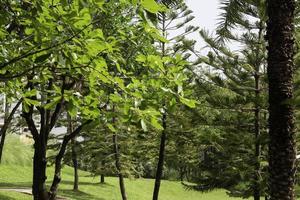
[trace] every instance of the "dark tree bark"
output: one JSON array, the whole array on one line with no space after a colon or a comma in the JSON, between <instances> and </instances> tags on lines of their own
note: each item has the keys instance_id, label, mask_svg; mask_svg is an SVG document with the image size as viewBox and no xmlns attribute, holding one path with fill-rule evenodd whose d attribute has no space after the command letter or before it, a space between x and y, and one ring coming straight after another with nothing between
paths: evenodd
<instances>
[{"instance_id":1,"label":"dark tree bark","mask_svg":"<svg viewBox=\"0 0 300 200\"><path fill-rule=\"evenodd\" d=\"M296 153L295 130L295 123L293 106L288 103L287 101L293 98L293 84L294 64L293 60L294 52L294 43L293 32L294 28L293 23L294 18L295 2L294 0L267 0L267 10L269 18L267 26L267 34L266 38L268 42L268 65L269 93L269 133L270 137L269 148L269 188L270 200L294 200L295 198L294 186L296 169Z\"/></svg>"},{"instance_id":2,"label":"dark tree bark","mask_svg":"<svg viewBox=\"0 0 300 200\"><path fill-rule=\"evenodd\" d=\"M14 115L21 104L22 100L23 99L19 100L10 113L9 112L9 105L6 98L5 105L5 113L4 122L3 126L0 131L1 140L0 145L0 164L2 160L2 158L4 145L5 143L6 133L9 126L10 125Z\"/></svg>"},{"instance_id":3,"label":"dark tree bark","mask_svg":"<svg viewBox=\"0 0 300 200\"><path fill-rule=\"evenodd\" d=\"M61 178L62 160L67 148L68 143L79 134L83 127L84 127L92 122L92 120L88 120L79 126L71 133L65 136L60 147L59 153L57 155L55 161L55 171L54 176L50 190L49 194L50 198L48 199L52 200L55 200L57 195L57 191Z\"/></svg>"},{"instance_id":4,"label":"dark tree bark","mask_svg":"<svg viewBox=\"0 0 300 200\"><path fill-rule=\"evenodd\" d=\"M101 184L105 183L105 176L106 175L102 174L100 176L100 183L103 183Z\"/></svg>"},{"instance_id":5,"label":"dark tree bark","mask_svg":"<svg viewBox=\"0 0 300 200\"><path fill-rule=\"evenodd\" d=\"M126 192L125 187L124 178L122 173L122 169L120 160L118 143L117 134L113 134L113 143L114 149L115 161L115 165L118 172L119 182L120 189L122 198L122 200L127 200Z\"/></svg>"},{"instance_id":6,"label":"dark tree bark","mask_svg":"<svg viewBox=\"0 0 300 200\"><path fill-rule=\"evenodd\" d=\"M154 189L153 194L153 200L158 200L159 193L161 180L163 172L164 159L165 153L166 133L166 121L167 115L165 107L165 103L163 103L163 108L164 112L162 118L162 122L163 130L161 134L160 143L159 155L157 167L156 172ZM166 27L166 18L165 13L162 13L162 22L161 20L162 26L162 32L164 37L167 38ZM166 54L166 47L164 42L161 43L162 47L162 56L163 58Z\"/></svg>"},{"instance_id":7,"label":"dark tree bark","mask_svg":"<svg viewBox=\"0 0 300 200\"><path fill-rule=\"evenodd\" d=\"M104 171L105 163L104 158L101 162L101 168L102 174L100 174L100 183L105 183L105 175L103 171Z\"/></svg>"},{"instance_id":8,"label":"dark tree bark","mask_svg":"<svg viewBox=\"0 0 300 200\"><path fill-rule=\"evenodd\" d=\"M33 118L34 109L33 105L29 106L28 112L23 109L22 115L26 121L28 127L33 137L34 143L33 171L33 179L32 192L35 200L49 200L51 193L49 194L47 191L45 183L47 179L46 173L47 161L46 157L47 147L48 138L51 131L55 125L63 108L64 101L63 97L61 101L56 104L55 108L52 113L50 109L44 109L46 108L37 106L36 108L39 112L40 116L40 130L38 131L37 127ZM62 97L63 95L65 90L73 87L76 82L67 83L64 77L62 81L61 91ZM34 84L29 81L26 87L31 90L34 88ZM47 88L49 91L52 87L52 80L50 80ZM68 136L64 136L69 140L66 143L71 139L69 134ZM28 80L32 80L32 77L28 75ZM49 99L43 103L50 103ZM36 97L31 97L32 100L36 100ZM42 99L44 102L44 98L42 95ZM64 146L60 147L63 148Z\"/></svg>"},{"instance_id":9,"label":"dark tree bark","mask_svg":"<svg viewBox=\"0 0 300 200\"><path fill-rule=\"evenodd\" d=\"M44 144L40 143L35 143L34 146L34 154L33 173L33 183L32 190L34 198L34 200L48 200L49 197L48 194L45 182L47 180L46 171L47 162L46 157L46 147Z\"/></svg>"},{"instance_id":10,"label":"dark tree bark","mask_svg":"<svg viewBox=\"0 0 300 200\"><path fill-rule=\"evenodd\" d=\"M41 123L42 127L41 125L40 134L38 131L35 125L33 118L33 108L31 105L29 112L23 112L23 114L22 114L26 121L29 129L31 131L34 141L34 147L33 168L33 180L32 191L34 198L34 200L48 200L48 194L45 183L46 179L47 179L46 174L46 170L47 162L46 157L47 145L45 128L44 123ZM44 115L41 115L41 122L43 121L44 117ZM44 114L44 112L40 112L42 113Z\"/></svg>"},{"instance_id":11,"label":"dark tree bark","mask_svg":"<svg viewBox=\"0 0 300 200\"><path fill-rule=\"evenodd\" d=\"M160 142L159 156L156 173L155 180L155 184L153 194L153 200L158 200L159 192L160 188L161 180L163 173L163 169L165 153L166 135L166 120L167 116L165 112L164 111L162 118L163 132L162 130Z\"/></svg>"}]
</instances>

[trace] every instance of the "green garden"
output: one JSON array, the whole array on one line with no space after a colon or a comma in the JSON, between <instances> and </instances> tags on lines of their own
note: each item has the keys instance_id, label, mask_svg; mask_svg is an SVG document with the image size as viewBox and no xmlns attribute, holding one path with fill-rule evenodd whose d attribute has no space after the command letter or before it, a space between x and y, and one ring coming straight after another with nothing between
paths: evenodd
<instances>
[{"instance_id":1,"label":"green garden","mask_svg":"<svg viewBox=\"0 0 300 200\"><path fill-rule=\"evenodd\" d=\"M153 200L232 200L237 199L272 200L295 200L300 193L299 184L299 150L300 88L300 0L221 0L217 1L171 0L2 0L0 4L0 200ZM208 22L208 16L214 12L216 18L212 28L208 29L201 22ZM216 10L204 10L205 5L215 6Z\"/></svg>"}]
</instances>

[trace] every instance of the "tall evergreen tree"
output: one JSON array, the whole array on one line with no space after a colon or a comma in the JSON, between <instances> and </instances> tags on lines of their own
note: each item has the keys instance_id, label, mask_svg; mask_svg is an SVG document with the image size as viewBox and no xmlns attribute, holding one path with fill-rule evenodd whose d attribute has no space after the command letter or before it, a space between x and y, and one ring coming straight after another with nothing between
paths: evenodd
<instances>
[{"instance_id":1,"label":"tall evergreen tree","mask_svg":"<svg viewBox=\"0 0 300 200\"><path fill-rule=\"evenodd\" d=\"M270 200L280 200L278 199L295 200L295 195L294 188L296 168L296 152L295 129L295 122L293 106L288 103L287 101L293 98L293 86L294 64L293 60L294 52L294 40L293 36L294 24L293 25L295 6L295 1L291 0L276 0L272 1L268 0L267 3L268 23L267 28L268 53L268 68L269 90L269 133L270 137L269 148L269 188Z\"/></svg>"},{"instance_id":2,"label":"tall evergreen tree","mask_svg":"<svg viewBox=\"0 0 300 200\"><path fill-rule=\"evenodd\" d=\"M161 1L168 9L168 11L158 14L157 19L157 27L161 32L163 36L168 41L161 41L159 45L159 51L161 55L161 59L167 56L174 56L180 52L187 60L189 56L186 51L191 48L195 42L186 39L185 36L197 30L198 28L187 24L195 18L191 15L192 11L189 10L184 2L180 0L176 1ZM166 103L164 99L162 99L162 120L162 128L163 128L160 139L160 143L158 161L155 178L155 184L153 194L153 200L157 200L159 195L160 185L163 174L163 168L165 160L165 152L167 137L167 126L168 128L167 119L170 111L168 109ZM174 36L170 36L174 30L181 31L181 33ZM180 29L184 29L183 31Z\"/></svg>"}]
</instances>

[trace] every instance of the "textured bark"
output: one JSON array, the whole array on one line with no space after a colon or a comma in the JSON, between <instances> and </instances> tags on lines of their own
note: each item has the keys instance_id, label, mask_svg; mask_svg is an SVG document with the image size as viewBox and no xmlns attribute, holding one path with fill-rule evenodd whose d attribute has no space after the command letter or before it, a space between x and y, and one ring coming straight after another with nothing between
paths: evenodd
<instances>
[{"instance_id":1,"label":"textured bark","mask_svg":"<svg viewBox=\"0 0 300 200\"><path fill-rule=\"evenodd\" d=\"M293 80L294 66L293 59L294 51L293 47L294 43L293 34L294 29L293 24L295 5L295 0L267 0L268 5L267 9L269 17L267 29L268 51L268 68L269 90L269 133L270 137L269 148L269 188L270 200L294 200L295 198L294 186L296 169L295 160L296 162L295 123L293 107L286 101L293 98Z\"/></svg>"},{"instance_id":2,"label":"textured bark","mask_svg":"<svg viewBox=\"0 0 300 200\"><path fill-rule=\"evenodd\" d=\"M32 191L34 198L34 200L48 200L48 194L45 182L46 182L47 177L46 176L46 168L47 164L46 155L46 150L45 145L41 144L38 140L34 145L33 174L33 182Z\"/></svg>"},{"instance_id":3,"label":"textured bark","mask_svg":"<svg viewBox=\"0 0 300 200\"><path fill-rule=\"evenodd\" d=\"M161 134L160 145L159 153L159 157L157 167L155 179L155 184L153 194L153 200L158 200L159 193L161 181L162 176L163 172L164 159L165 155L166 134L166 117L167 119L166 113L164 113L162 119L163 126L163 130Z\"/></svg>"},{"instance_id":4,"label":"textured bark","mask_svg":"<svg viewBox=\"0 0 300 200\"><path fill-rule=\"evenodd\" d=\"M46 128L44 123L41 123L41 128L39 133L35 125L33 118L33 108L31 105L29 112L23 112L22 116L24 117L27 123L28 127L31 132L34 139L34 147L33 168L33 180L32 191L34 199L35 200L48 200L48 195L45 183L47 178L46 176L46 172L47 162L46 157L47 145ZM41 122L43 122L45 116L41 114ZM44 115L44 112L40 112L43 113Z\"/></svg>"}]
</instances>

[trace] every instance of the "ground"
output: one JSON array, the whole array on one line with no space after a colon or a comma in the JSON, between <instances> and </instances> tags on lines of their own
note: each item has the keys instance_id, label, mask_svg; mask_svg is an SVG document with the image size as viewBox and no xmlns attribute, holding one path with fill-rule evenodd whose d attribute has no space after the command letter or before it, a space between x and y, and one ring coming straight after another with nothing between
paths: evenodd
<instances>
[{"instance_id":1,"label":"ground","mask_svg":"<svg viewBox=\"0 0 300 200\"><path fill-rule=\"evenodd\" d=\"M18 138L14 136L7 137L8 138L4 153L4 158L3 162L0 166L0 200L32 200L31 196L10 191L2 190L6 188L30 188L32 174L31 161L32 153L29 146L24 144L20 143ZM118 179L115 177L108 177L105 184L99 184L99 177L94 177L88 173L80 170L80 177L79 192L72 191L73 171L71 167L65 166L62 175L62 182L60 185L59 195L67 198L71 200L120 200L121 198L118 185ZM242 200L238 198L229 198L224 190L216 190L208 193L204 193L193 191L186 191L179 182L173 181L162 181L162 184L160 194L160 200ZM126 179L126 188L129 200L149 200L151 199L154 181L150 179ZM48 186L53 176L53 166L50 166L47 172L49 183L48 181Z\"/></svg>"}]
</instances>

